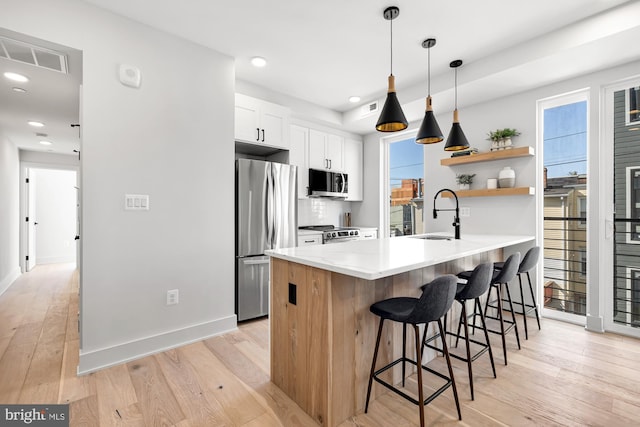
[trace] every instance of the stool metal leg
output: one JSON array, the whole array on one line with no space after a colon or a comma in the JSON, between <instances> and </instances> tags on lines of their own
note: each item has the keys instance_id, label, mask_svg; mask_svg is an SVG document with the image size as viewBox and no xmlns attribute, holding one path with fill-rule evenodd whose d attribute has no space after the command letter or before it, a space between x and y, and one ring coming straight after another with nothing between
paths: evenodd
<instances>
[{"instance_id":1,"label":"stool metal leg","mask_svg":"<svg viewBox=\"0 0 640 427\"><path fill-rule=\"evenodd\" d=\"M375 367L377 359L378 351L381 338L382 328L383 328L384 318L381 318L379 324L378 332L376 342L370 374L368 385L366 401L365 408L365 413L367 413L371 392L372 387L372 383L375 371Z\"/></svg>"},{"instance_id":2,"label":"stool metal leg","mask_svg":"<svg viewBox=\"0 0 640 427\"><path fill-rule=\"evenodd\" d=\"M537 304L530 277L529 271L526 272L530 291L534 309L539 330L541 329L540 321Z\"/></svg>"},{"instance_id":3,"label":"stool metal leg","mask_svg":"<svg viewBox=\"0 0 640 427\"><path fill-rule=\"evenodd\" d=\"M421 350L422 346L420 340L420 336L419 329L418 325L413 325L414 329L416 352L416 359L418 383L418 402L420 418L420 426L424 427L424 399L423 382L422 361L422 357Z\"/></svg>"},{"instance_id":4,"label":"stool metal leg","mask_svg":"<svg viewBox=\"0 0 640 427\"><path fill-rule=\"evenodd\" d=\"M502 341L504 360L505 365L507 365L507 351L505 333L504 321L503 316L502 309L503 311L502 302L502 297L500 288L501 284L495 286L497 294L497 306L498 316L500 323L500 333Z\"/></svg>"},{"instance_id":5,"label":"stool metal leg","mask_svg":"<svg viewBox=\"0 0 640 427\"><path fill-rule=\"evenodd\" d=\"M524 298L524 294L522 284L522 280L521 275L522 274L518 273L519 287L520 291L521 303L523 319L525 336L525 339L528 340L528 335L527 314L527 309L526 304Z\"/></svg>"},{"instance_id":6,"label":"stool metal leg","mask_svg":"<svg viewBox=\"0 0 640 427\"><path fill-rule=\"evenodd\" d=\"M406 334L407 324L403 322L403 350L402 357L403 355L402 368L402 384L403 388L405 386L406 368Z\"/></svg>"},{"instance_id":7,"label":"stool metal leg","mask_svg":"<svg viewBox=\"0 0 640 427\"><path fill-rule=\"evenodd\" d=\"M472 365L472 361L471 357L470 348L468 321L466 309L466 300L462 304L461 317L464 324L464 333L466 349L466 358L468 370L470 390L471 396L471 400L474 400L473 378Z\"/></svg>"},{"instance_id":8,"label":"stool metal leg","mask_svg":"<svg viewBox=\"0 0 640 427\"><path fill-rule=\"evenodd\" d=\"M517 341L518 349L522 349L521 348L518 329L515 314L511 297L508 282L505 286L507 295L507 299L509 303L509 310L511 313L513 323L513 327L515 330L516 337Z\"/></svg>"},{"instance_id":9,"label":"stool metal leg","mask_svg":"<svg viewBox=\"0 0 640 427\"><path fill-rule=\"evenodd\" d=\"M480 318L482 323L482 328L484 332L485 337L488 348L489 355L494 378L497 378L494 360L493 354L490 342L484 314L482 311L481 303L479 298L476 298L475 301L474 313L476 306L480 314Z\"/></svg>"},{"instance_id":10,"label":"stool metal leg","mask_svg":"<svg viewBox=\"0 0 640 427\"><path fill-rule=\"evenodd\" d=\"M453 372L452 366L448 349L446 342L446 335L441 321L439 318L438 325L441 339L443 346L443 352L445 356L452 385L454 397L455 402L458 414L459 420L462 420L460 407L458 395Z\"/></svg>"}]
</instances>

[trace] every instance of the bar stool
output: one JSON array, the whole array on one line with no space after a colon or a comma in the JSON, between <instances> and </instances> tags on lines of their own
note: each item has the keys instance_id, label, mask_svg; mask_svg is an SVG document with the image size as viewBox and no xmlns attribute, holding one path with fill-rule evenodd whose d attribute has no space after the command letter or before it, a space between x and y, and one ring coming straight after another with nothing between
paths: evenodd
<instances>
[{"instance_id":1,"label":"bar stool","mask_svg":"<svg viewBox=\"0 0 640 427\"><path fill-rule=\"evenodd\" d=\"M520 253L516 252L507 258L503 265L501 270L497 270L494 274L485 304L485 318L499 320L500 326L500 331L496 330L488 329L489 332L501 335L505 365L507 365L507 357L506 334L512 330L515 330L518 349L521 349L518 330L509 289L508 283L515 278L520 261ZM512 320L508 320L504 319L502 302L503 300L501 288L505 285L507 299L506 300L509 304L509 311L511 312ZM489 307L497 310L496 316L491 316L486 313ZM491 301L491 290L496 289L496 299Z\"/></svg>"},{"instance_id":2,"label":"bar stool","mask_svg":"<svg viewBox=\"0 0 640 427\"><path fill-rule=\"evenodd\" d=\"M496 373L494 360L484 316L480 301L480 297L486 294L490 286L494 270L492 262L480 263L470 274L466 283L462 283L458 282L455 300L461 304L461 310L457 333L450 332L446 332L447 335L456 336L456 347L461 336L460 333L461 325L464 325L464 339L466 347L466 357L461 356L451 353L450 356L467 363L470 387L471 399L474 400L474 396L472 362L476 361L480 356L488 352L493 373L494 378L496 378ZM479 316L480 318L485 337L485 342L478 341L469 337L469 331L468 318L473 316L475 326L475 316ZM423 339L424 346L442 352L443 350L429 344L438 336L434 335L427 340ZM472 314L468 315L466 307L466 301L474 300L474 310ZM470 343L474 343L482 348L471 356Z\"/></svg>"},{"instance_id":3,"label":"bar stool","mask_svg":"<svg viewBox=\"0 0 640 427\"><path fill-rule=\"evenodd\" d=\"M521 313L523 316L524 321L525 337L528 340L527 314L534 310L539 331L541 328L540 320L535 295L533 289L529 271L533 269L537 264L539 260L540 250L540 246L534 246L527 251L519 266L517 274L519 280L520 298L520 302L512 302L513 304L520 305L522 309ZM527 304L524 299L524 294L522 284L522 279L521 275L525 273L527 276L532 304ZM494 267L497 270L501 270L504 265L503 261L495 264Z\"/></svg>"},{"instance_id":4,"label":"bar stool","mask_svg":"<svg viewBox=\"0 0 640 427\"><path fill-rule=\"evenodd\" d=\"M424 427L424 405L429 403L451 386L455 401L459 420L462 419L456 386L451 363L445 341L443 339L443 349L446 359L449 373L448 377L422 364L422 349L418 325L425 324L426 329L429 323L437 321L440 334L444 336L441 317L445 315L452 305L456 291L456 277L452 275L443 275L422 286L422 294L420 298L401 297L384 300L371 305L370 311L380 317L379 326L368 385L365 409L367 414L372 387L372 383L374 379L379 383L415 404L419 406L420 425ZM375 369L384 321L388 319L403 324L403 353L402 357L375 371ZM378 376L399 363L403 364L403 378L402 382L404 387L405 367L406 362L410 363L417 367L418 389L418 401L393 385L383 380ZM423 381L423 369L445 380L445 384L428 397L424 398ZM412 325L414 330L416 350L416 361L406 357L406 324Z\"/></svg>"}]
</instances>

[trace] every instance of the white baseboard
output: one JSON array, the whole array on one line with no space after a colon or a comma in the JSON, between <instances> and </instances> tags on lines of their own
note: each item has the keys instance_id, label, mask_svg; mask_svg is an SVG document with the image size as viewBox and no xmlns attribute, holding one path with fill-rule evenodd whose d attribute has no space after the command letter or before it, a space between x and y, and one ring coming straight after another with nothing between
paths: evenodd
<instances>
[{"instance_id":1,"label":"white baseboard","mask_svg":"<svg viewBox=\"0 0 640 427\"><path fill-rule=\"evenodd\" d=\"M0 279L0 295L2 295L9 287L21 274L21 270L20 266L17 266L16 268L7 275L4 278Z\"/></svg>"},{"instance_id":2,"label":"white baseboard","mask_svg":"<svg viewBox=\"0 0 640 427\"><path fill-rule=\"evenodd\" d=\"M75 262L76 260L75 254L74 256L68 256L46 257L37 257L36 260L36 265L42 264L65 263Z\"/></svg>"},{"instance_id":3,"label":"white baseboard","mask_svg":"<svg viewBox=\"0 0 640 427\"><path fill-rule=\"evenodd\" d=\"M599 316L595 316L587 315L586 318L586 326L585 328L590 331L595 332L604 333L604 326L603 317Z\"/></svg>"},{"instance_id":4,"label":"white baseboard","mask_svg":"<svg viewBox=\"0 0 640 427\"><path fill-rule=\"evenodd\" d=\"M171 349L199 341L237 329L237 320L235 315L183 328L125 343L101 349L84 352L80 351L78 371L78 375L83 375Z\"/></svg>"}]
</instances>

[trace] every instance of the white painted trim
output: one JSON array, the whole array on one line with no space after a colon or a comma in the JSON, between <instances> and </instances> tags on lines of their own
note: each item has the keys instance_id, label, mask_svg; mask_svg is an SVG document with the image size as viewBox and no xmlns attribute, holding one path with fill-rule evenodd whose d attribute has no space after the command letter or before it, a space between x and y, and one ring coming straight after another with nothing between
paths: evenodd
<instances>
[{"instance_id":1,"label":"white painted trim","mask_svg":"<svg viewBox=\"0 0 640 427\"><path fill-rule=\"evenodd\" d=\"M75 263L76 261L76 256L59 256L57 257L36 257L36 264L39 265L43 264L66 263Z\"/></svg>"},{"instance_id":2,"label":"white painted trim","mask_svg":"<svg viewBox=\"0 0 640 427\"><path fill-rule=\"evenodd\" d=\"M591 165L599 156L593 157L591 143L592 139L591 118L591 95L590 88L583 88L574 91L538 100L536 104L537 118L536 151L537 165L537 187L540 191L536 191L536 207L537 215L536 236L540 246L544 248L544 178L543 174L544 162L544 110L564 105L586 101L587 105L586 115L587 133L587 176L591 176L591 172L595 169ZM590 303L590 294L594 289L597 296L598 294L596 285L590 286L591 278L598 276L592 273L592 269L597 271L598 261L597 243L590 241L598 237L587 227L587 278L586 282L587 296L587 313L589 313ZM587 323L585 316L577 315L543 308L542 312L545 317L582 325ZM544 301L544 250L541 261L537 267L537 276L541 278L542 286L539 286L536 293L537 301ZM587 197L587 221L594 217L593 212L598 206L597 197ZM593 194L591 189L593 184L590 178L587 182L587 194Z\"/></svg>"},{"instance_id":3,"label":"white painted trim","mask_svg":"<svg viewBox=\"0 0 640 427\"><path fill-rule=\"evenodd\" d=\"M78 371L78 375L86 374L141 358L147 356L203 340L232 331L237 330L237 319L235 315L212 321L190 326L156 335L150 336L137 340L119 344L110 347L89 351L80 351Z\"/></svg>"},{"instance_id":4,"label":"white painted trim","mask_svg":"<svg viewBox=\"0 0 640 427\"><path fill-rule=\"evenodd\" d=\"M586 324L585 329L592 332L604 333L605 331L604 324L604 320L602 316L592 316L588 315L586 318Z\"/></svg>"},{"instance_id":5,"label":"white painted trim","mask_svg":"<svg viewBox=\"0 0 640 427\"><path fill-rule=\"evenodd\" d=\"M0 295L2 295L10 286L21 274L21 270L20 266L16 266L13 271L12 271L3 278L0 281Z\"/></svg>"}]
</instances>

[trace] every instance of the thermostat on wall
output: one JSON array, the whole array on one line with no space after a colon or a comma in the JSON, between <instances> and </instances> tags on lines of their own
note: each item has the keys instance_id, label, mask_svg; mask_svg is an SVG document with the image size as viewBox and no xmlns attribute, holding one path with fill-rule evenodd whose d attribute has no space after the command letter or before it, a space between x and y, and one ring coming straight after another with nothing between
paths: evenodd
<instances>
[{"instance_id":1,"label":"thermostat on wall","mask_svg":"<svg viewBox=\"0 0 640 427\"><path fill-rule=\"evenodd\" d=\"M125 64L121 64L119 68L119 76L120 82L124 85L136 88L140 88L141 78L141 74L140 69L134 66Z\"/></svg>"}]
</instances>

